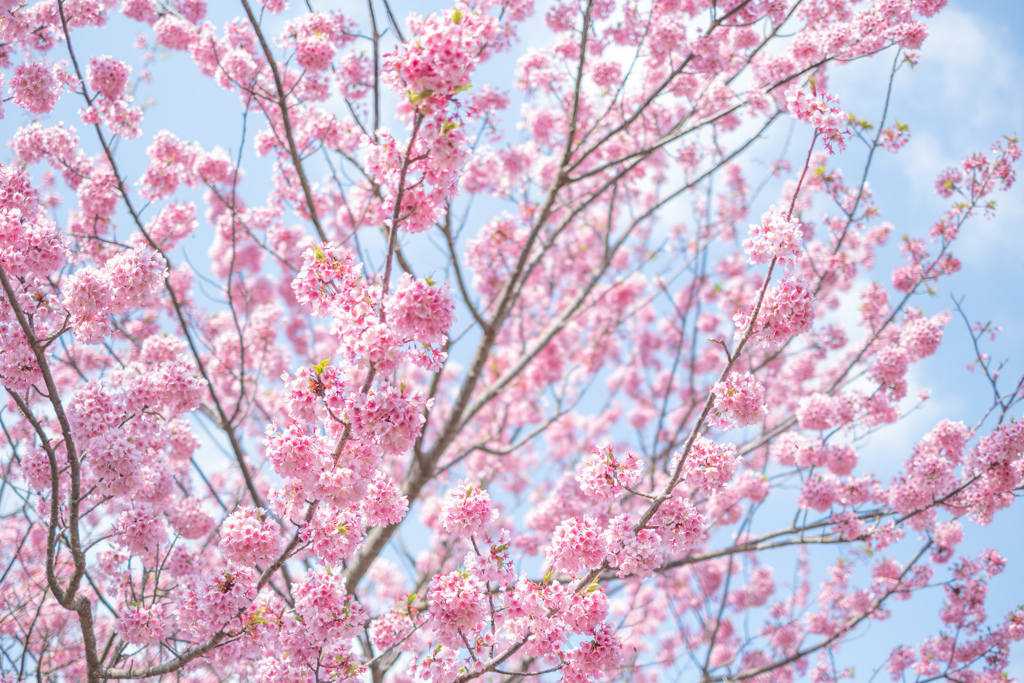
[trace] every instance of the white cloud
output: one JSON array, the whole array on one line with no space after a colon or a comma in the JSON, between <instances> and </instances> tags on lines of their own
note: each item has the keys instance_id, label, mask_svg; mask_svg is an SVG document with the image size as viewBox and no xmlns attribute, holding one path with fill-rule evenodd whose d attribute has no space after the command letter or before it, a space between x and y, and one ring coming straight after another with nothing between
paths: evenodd
<instances>
[{"instance_id":1,"label":"white cloud","mask_svg":"<svg viewBox=\"0 0 1024 683\"><path fill-rule=\"evenodd\" d=\"M947 141L953 142L962 137L969 137L972 131L1019 122L1019 114L1024 106L1024 86L1018 76L1020 72L1020 55L1004 40L1000 30L988 18L951 8L936 16L929 24L930 36L922 51L921 73L916 76L914 89L941 107L935 112L943 119L961 124L950 129Z\"/></svg>"}]
</instances>

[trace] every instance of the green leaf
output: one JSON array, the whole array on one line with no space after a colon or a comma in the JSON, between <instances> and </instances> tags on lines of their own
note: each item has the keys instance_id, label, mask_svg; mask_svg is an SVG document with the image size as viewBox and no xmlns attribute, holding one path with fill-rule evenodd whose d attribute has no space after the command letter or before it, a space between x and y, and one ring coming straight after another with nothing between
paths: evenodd
<instances>
[{"instance_id":1,"label":"green leaf","mask_svg":"<svg viewBox=\"0 0 1024 683\"><path fill-rule=\"evenodd\" d=\"M428 89L419 93L409 93L408 97L411 103L415 105L434 94L433 90Z\"/></svg>"}]
</instances>

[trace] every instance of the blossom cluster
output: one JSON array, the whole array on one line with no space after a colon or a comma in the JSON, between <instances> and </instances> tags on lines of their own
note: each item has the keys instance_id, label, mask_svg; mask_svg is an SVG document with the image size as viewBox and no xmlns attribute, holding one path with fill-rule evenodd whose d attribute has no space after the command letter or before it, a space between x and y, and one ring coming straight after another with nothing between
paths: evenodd
<instances>
[{"instance_id":1,"label":"blossom cluster","mask_svg":"<svg viewBox=\"0 0 1024 683\"><path fill-rule=\"evenodd\" d=\"M748 373L741 374L733 372L722 382L716 382L712 389L712 393L715 398L714 408L717 412L709 418L709 423L724 430L735 426L742 427L757 423L767 412L767 407L764 403L765 388L754 376Z\"/></svg>"},{"instance_id":2,"label":"blossom cluster","mask_svg":"<svg viewBox=\"0 0 1024 683\"><path fill-rule=\"evenodd\" d=\"M939 174L934 187L949 206L923 234L885 222L863 172L834 156L854 134L873 151L909 146L906 124L848 116L825 84L843 64L884 51L912 63L942 0L549 2L540 18L552 38L501 64L535 9L532 0L464 0L402 21L392 5L371 2L362 20L288 0L244 0L232 20L206 0L53 0L0 3L0 82L10 143L0 164L0 555L0 680L140 677L274 682L547 678L583 683L653 679L691 659L709 680L840 681L845 642L927 588L945 594L931 635L899 643L871 666L899 678L994 681L1008 673L1011 647L1024 638L1024 612L999 608L988 582L1009 566L998 550L967 553L977 526L998 523L1024 486L1023 393L988 355L995 327L972 326L974 376L994 398L977 412L935 421L887 457L894 475L879 472L873 436L927 399L920 387L954 317L927 296L968 263L956 258L967 219L996 211L995 193L1013 187L1020 143L1011 137ZM164 79L170 66L188 68L226 98L204 109L203 142L183 133ZM785 116L813 127L807 147L767 162L764 179L744 157L767 124ZM224 137L220 117L235 106L239 136ZM125 21L140 31L121 46Z\"/></svg>"},{"instance_id":3,"label":"blossom cluster","mask_svg":"<svg viewBox=\"0 0 1024 683\"><path fill-rule=\"evenodd\" d=\"M774 260L781 265L791 264L794 256L799 256L802 250L802 229L799 221L789 219L783 210L774 207L763 215L759 224L750 224L750 238L743 241L744 248L749 255L751 263L767 263Z\"/></svg>"}]
</instances>

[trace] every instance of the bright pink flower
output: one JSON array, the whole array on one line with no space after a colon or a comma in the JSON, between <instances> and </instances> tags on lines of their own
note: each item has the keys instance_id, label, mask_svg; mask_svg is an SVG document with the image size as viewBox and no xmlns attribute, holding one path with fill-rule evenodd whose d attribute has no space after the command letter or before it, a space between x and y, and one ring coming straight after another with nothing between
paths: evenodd
<instances>
[{"instance_id":1,"label":"bright pink flower","mask_svg":"<svg viewBox=\"0 0 1024 683\"><path fill-rule=\"evenodd\" d=\"M359 603L346 591L342 575L334 572L316 571L308 573L305 580L298 584L294 589L295 602L294 609L297 619L310 636L324 642L330 639L348 639L362 633L367 616Z\"/></svg>"},{"instance_id":2,"label":"bright pink flower","mask_svg":"<svg viewBox=\"0 0 1024 683\"><path fill-rule=\"evenodd\" d=\"M674 552L680 553L688 551L698 546L704 539L708 524L704 515L700 514L689 501L677 496L673 496L663 503L654 517L653 524L664 542Z\"/></svg>"},{"instance_id":3,"label":"bright pink flower","mask_svg":"<svg viewBox=\"0 0 1024 683\"><path fill-rule=\"evenodd\" d=\"M224 628L240 625L239 614L251 605L256 596L255 584L256 576L253 569L232 566L227 569L214 572L194 589L184 591L178 601L177 626L197 638L206 638Z\"/></svg>"},{"instance_id":4,"label":"bright pink flower","mask_svg":"<svg viewBox=\"0 0 1024 683\"><path fill-rule=\"evenodd\" d=\"M216 148L211 151L202 151L197 153L194 158L191 169L197 178L207 185L218 184L231 184L234 178L235 170L232 160L222 148Z\"/></svg>"},{"instance_id":5,"label":"bright pink flower","mask_svg":"<svg viewBox=\"0 0 1024 683\"><path fill-rule=\"evenodd\" d=\"M934 354L943 338L943 329L948 320L948 316L937 315L931 318L918 317L905 325L900 334L900 345L907 350L911 361L916 361Z\"/></svg>"},{"instance_id":6,"label":"bright pink flower","mask_svg":"<svg viewBox=\"0 0 1024 683\"><path fill-rule=\"evenodd\" d=\"M114 532L115 541L133 554L149 556L167 542L167 533L162 518L154 517L151 510L141 508L122 512L115 525Z\"/></svg>"},{"instance_id":7,"label":"bright pink flower","mask_svg":"<svg viewBox=\"0 0 1024 683\"><path fill-rule=\"evenodd\" d=\"M889 658L887 669L893 681L898 681L902 679L904 670L913 665L917 661L912 649L901 646L894 649Z\"/></svg>"},{"instance_id":8,"label":"bright pink flower","mask_svg":"<svg viewBox=\"0 0 1024 683\"><path fill-rule=\"evenodd\" d=\"M876 354L875 361L870 370L870 374L873 379L883 385L889 385L902 381L909 366L909 359L907 351L900 346L890 345L882 349Z\"/></svg>"},{"instance_id":9,"label":"bright pink flower","mask_svg":"<svg viewBox=\"0 0 1024 683\"><path fill-rule=\"evenodd\" d=\"M819 511L826 511L839 500L838 488L839 482L832 474L814 474L805 481L801 487L798 502L799 507L806 509L811 509Z\"/></svg>"},{"instance_id":10,"label":"bright pink flower","mask_svg":"<svg viewBox=\"0 0 1024 683\"><path fill-rule=\"evenodd\" d=\"M111 307L114 292L108 274L102 270L94 267L87 267L79 270L65 279L63 306L79 319L92 320L106 313Z\"/></svg>"},{"instance_id":11,"label":"bright pink flower","mask_svg":"<svg viewBox=\"0 0 1024 683\"><path fill-rule=\"evenodd\" d=\"M709 416L709 423L723 429L730 429L735 426L742 427L760 422L768 411L764 399L765 387L751 374L731 372L725 382L717 382L712 389L715 400L714 408L718 411Z\"/></svg>"},{"instance_id":12,"label":"bright pink flower","mask_svg":"<svg viewBox=\"0 0 1024 683\"><path fill-rule=\"evenodd\" d=\"M594 629L594 640L584 642L578 647L566 653L567 666L564 672L565 680L570 683L584 683L595 680L600 676L602 672L615 670L622 660L622 647L613 634L612 626L607 623L602 623Z\"/></svg>"},{"instance_id":13,"label":"bright pink flower","mask_svg":"<svg viewBox=\"0 0 1024 683\"><path fill-rule=\"evenodd\" d=\"M474 485L468 480L464 480L447 494L441 509L439 520L444 529L454 536L461 537L472 537L486 531L488 526L496 519L499 513L494 507L486 491Z\"/></svg>"},{"instance_id":14,"label":"bright pink flower","mask_svg":"<svg viewBox=\"0 0 1024 683\"><path fill-rule=\"evenodd\" d=\"M366 497L362 502L362 509L367 525L374 526L380 526L397 524L404 518L408 508L408 501L394 481L383 473L378 472L368 486Z\"/></svg>"},{"instance_id":15,"label":"bright pink flower","mask_svg":"<svg viewBox=\"0 0 1024 683\"><path fill-rule=\"evenodd\" d=\"M353 28L345 18L336 13L308 12L296 20L288 22L285 27L285 42L295 45L296 61L301 68L314 73L328 70L338 48L353 39L351 32Z\"/></svg>"},{"instance_id":16,"label":"bright pink flower","mask_svg":"<svg viewBox=\"0 0 1024 683\"><path fill-rule=\"evenodd\" d=\"M616 62L610 61L596 63L591 70L591 77L596 84L604 88L610 88L621 81L622 73L621 66Z\"/></svg>"},{"instance_id":17,"label":"bright pink flower","mask_svg":"<svg viewBox=\"0 0 1024 683\"><path fill-rule=\"evenodd\" d=\"M836 414L836 402L834 398L825 394L817 393L801 398L796 416L802 429L811 430L825 430L837 425Z\"/></svg>"},{"instance_id":18,"label":"bright pink flower","mask_svg":"<svg viewBox=\"0 0 1024 683\"><path fill-rule=\"evenodd\" d=\"M153 221L147 225L147 230L151 239L163 249L171 249L182 240L192 234L198 225L195 205L189 202L171 204L163 208Z\"/></svg>"},{"instance_id":19,"label":"bright pink flower","mask_svg":"<svg viewBox=\"0 0 1024 683\"><path fill-rule=\"evenodd\" d=\"M464 638L474 642L488 615L488 605L485 586L474 576L457 571L436 576L430 581L429 600L430 624L434 629L439 642L450 647L459 648L464 646Z\"/></svg>"},{"instance_id":20,"label":"bright pink flower","mask_svg":"<svg viewBox=\"0 0 1024 683\"><path fill-rule=\"evenodd\" d=\"M216 527L216 520L207 512L203 508L196 497L186 497L177 504L170 518L171 525L175 532L185 539L198 539L206 536Z\"/></svg>"},{"instance_id":21,"label":"bright pink flower","mask_svg":"<svg viewBox=\"0 0 1024 683\"><path fill-rule=\"evenodd\" d=\"M0 0L0 81L11 126L11 163L0 164L0 376L6 401L0 408L0 640L29 664L0 658L0 680L34 673L87 681L90 661L140 676L155 665L167 678L349 683L367 678L371 657L396 683L518 676L586 683L666 678L692 658L713 678L779 683L849 679L847 642L920 588L943 586L936 633L889 656L893 676L992 683L1011 672L1011 643L1024 638L1024 611L998 608L993 576L1015 570L996 551L958 557L972 541L970 521L987 525L1024 490L1024 431L1011 382L977 412L998 425L977 434L960 422L936 420L883 485L868 437L904 416L910 365L937 353L949 315L912 309L961 266L955 244L971 214L995 210L994 190L1011 188L1021 151L1014 137L966 158L936 182L949 210L894 246L859 158L830 159L849 135L893 151L908 141L906 126L847 117L826 90L826 71L893 46L914 49L943 0L726 1L693 0L550 0L542 12L553 37L510 62L492 59L520 38L534 0L460 0L431 16L376 14L376 27L288 0L250 0L254 15L207 22L209 0ZM153 131L137 164L145 98L175 104L162 87L164 50L238 103L238 136L222 137L221 102L178 98L202 131ZM749 178L751 144L779 110L812 125L814 144L765 161L765 184ZM32 120L56 113L65 88L88 133ZM979 367L996 379L990 327L975 326ZM115 23L142 22L131 60ZM735 430L743 444L718 445L699 430ZM79 30L114 20L98 42ZM84 599L94 607L91 622L72 614ZM48 573L65 592L44 590Z\"/></svg>"},{"instance_id":22,"label":"bright pink flower","mask_svg":"<svg viewBox=\"0 0 1024 683\"><path fill-rule=\"evenodd\" d=\"M707 495L713 494L725 486L733 478L740 462L733 445L722 446L702 436L698 436L694 442L683 466L683 477L688 485L697 489Z\"/></svg>"},{"instance_id":23,"label":"bright pink flower","mask_svg":"<svg viewBox=\"0 0 1024 683\"><path fill-rule=\"evenodd\" d=\"M815 298L802 282L787 277L777 286L768 289L765 296L754 327L754 338L760 341L761 345L769 349L776 349L782 346L792 337L806 332L811 329L815 316ZM737 313L733 318L740 330L746 329L750 321L749 313Z\"/></svg>"},{"instance_id":24,"label":"bright pink flower","mask_svg":"<svg viewBox=\"0 0 1024 683\"><path fill-rule=\"evenodd\" d=\"M471 11L458 9L439 15L432 15L425 20L417 20L411 25L412 40L394 52L386 55L383 62L385 77L391 86L398 92L411 94L421 99L440 98L451 96L469 84L469 78L488 43L495 37L498 22L487 12Z\"/></svg>"},{"instance_id":25,"label":"bright pink flower","mask_svg":"<svg viewBox=\"0 0 1024 683\"><path fill-rule=\"evenodd\" d=\"M355 414L352 425L358 438L371 439L386 452L392 454L401 454L407 452L421 432L425 421L422 411L422 405L404 394L399 388L390 385L384 388L360 396L355 403Z\"/></svg>"},{"instance_id":26,"label":"bright pink flower","mask_svg":"<svg viewBox=\"0 0 1024 683\"><path fill-rule=\"evenodd\" d=\"M763 214L759 224L751 224L749 231L750 237L742 242L749 256L750 263L768 263L774 259L781 265L793 264L794 258L802 253L803 247L802 242L803 236L800 221L787 219L784 211L773 206L769 211Z\"/></svg>"},{"instance_id":27,"label":"bright pink flower","mask_svg":"<svg viewBox=\"0 0 1024 683\"><path fill-rule=\"evenodd\" d=\"M163 614L163 610L160 606L148 607L141 605L121 606L119 615L115 622L114 629L126 642L137 645L151 645L159 643L171 634L171 624Z\"/></svg>"},{"instance_id":28,"label":"bright pink flower","mask_svg":"<svg viewBox=\"0 0 1024 683\"><path fill-rule=\"evenodd\" d=\"M865 526L853 511L845 511L847 512L832 514L831 521L835 524L835 529L841 536L845 540L851 541L858 539L864 534Z\"/></svg>"},{"instance_id":29,"label":"bright pink flower","mask_svg":"<svg viewBox=\"0 0 1024 683\"><path fill-rule=\"evenodd\" d=\"M447 338L447 334L455 320L455 303L448 283L438 285L428 280L414 279L407 273L403 273L398 286L385 305L387 320L401 337L424 344L443 344Z\"/></svg>"},{"instance_id":30,"label":"bright pink flower","mask_svg":"<svg viewBox=\"0 0 1024 683\"><path fill-rule=\"evenodd\" d=\"M489 545L481 547L478 555L476 549L466 554L465 563L466 571L473 574L485 582L504 588L510 587L516 580L515 570L510 551L513 545L510 532L506 529L501 529L496 540L491 541Z\"/></svg>"},{"instance_id":31,"label":"bright pink flower","mask_svg":"<svg viewBox=\"0 0 1024 683\"><path fill-rule=\"evenodd\" d=\"M45 114L52 111L60 95L61 83L56 74L56 67L45 62L26 61L15 67L9 86L15 104L34 114Z\"/></svg>"},{"instance_id":32,"label":"bright pink flower","mask_svg":"<svg viewBox=\"0 0 1024 683\"><path fill-rule=\"evenodd\" d=\"M959 169L951 168L941 172L935 183L936 192L945 198L950 197L954 192L956 188L963 180L963 176Z\"/></svg>"},{"instance_id":33,"label":"bright pink flower","mask_svg":"<svg viewBox=\"0 0 1024 683\"><path fill-rule=\"evenodd\" d=\"M274 559L280 548L280 532L277 524L268 518L264 510L248 507L238 509L223 522L220 528L220 548L227 560L246 566L263 564L269 560Z\"/></svg>"},{"instance_id":34,"label":"bright pink flower","mask_svg":"<svg viewBox=\"0 0 1024 683\"><path fill-rule=\"evenodd\" d=\"M948 561L953 555L957 545L963 540L963 529L960 523L956 520L949 520L949 521L938 524L933 535L933 539L936 547L932 554L932 558L933 562L940 563Z\"/></svg>"},{"instance_id":35,"label":"bright pink flower","mask_svg":"<svg viewBox=\"0 0 1024 683\"><path fill-rule=\"evenodd\" d=\"M362 297L362 290L357 284L361 274L359 265L354 264L352 255L342 248L325 243L322 247L311 247L303 253L303 264L298 276L291 282L297 301L309 305L315 315L325 315L332 310L346 313L360 308L358 302Z\"/></svg>"},{"instance_id":36,"label":"bright pink flower","mask_svg":"<svg viewBox=\"0 0 1024 683\"><path fill-rule=\"evenodd\" d=\"M572 517L562 522L553 533L546 554L552 567L558 571L575 574L593 567L599 566L607 552L607 543L595 521L589 515L582 518Z\"/></svg>"},{"instance_id":37,"label":"bright pink flower","mask_svg":"<svg viewBox=\"0 0 1024 683\"><path fill-rule=\"evenodd\" d=\"M112 312L117 313L150 305L155 294L162 289L167 275L167 267L165 259L159 254L143 248L121 251L104 265L103 270L109 281L113 294Z\"/></svg>"},{"instance_id":38,"label":"bright pink flower","mask_svg":"<svg viewBox=\"0 0 1024 683\"><path fill-rule=\"evenodd\" d=\"M848 476L856 465L858 460L856 452L854 448L848 444L841 445L830 445L826 446L821 449L820 459L829 470L831 472L837 476Z\"/></svg>"},{"instance_id":39,"label":"bright pink flower","mask_svg":"<svg viewBox=\"0 0 1024 683\"><path fill-rule=\"evenodd\" d=\"M371 639L375 646L383 650L399 645L402 641L407 640L417 626L410 619L409 615L403 611L393 610L384 613L373 621L369 630Z\"/></svg>"},{"instance_id":40,"label":"bright pink flower","mask_svg":"<svg viewBox=\"0 0 1024 683\"><path fill-rule=\"evenodd\" d=\"M98 57L92 57L87 68L88 85L99 94L110 100L120 99L124 93L131 70L129 66L109 55L105 55Z\"/></svg>"},{"instance_id":41,"label":"bright pink flower","mask_svg":"<svg viewBox=\"0 0 1024 683\"><path fill-rule=\"evenodd\" d=\"M357 510L339 508L322 504L318 508L312 520L301 528L300 538L310 549L312 555L328 566L344 563L358 551L364 538L364 526L358 516Z\"/></svg>"},{"instance_id":42,"label":"bright pink flower","mask_svg":"<svg viewBox=\"0 0 1024 683\"><path fill-rule=\"evenodd\" d=\"M296 478L303 481L311 481L316 479L330 451L321 438L310 434L298 424L290 424L283 433L278 433L270 427L265 443L266 447L266 456L279 476Z\"/></svg>"},{"instance_id":43,"label":"bright pink flower","mask_svg":"<svg viewBox=\"0 0 1024 683\"><path fill-rule=\"evenodd\" d=\"M639 481L643 466L642 460L632 453L628 453L621 463L615 456L610 445L602 448L595 448L579 467L576 478L585 494L601 500L615 500L627 487L631 487Z\"/></svg>"}]
</instances>

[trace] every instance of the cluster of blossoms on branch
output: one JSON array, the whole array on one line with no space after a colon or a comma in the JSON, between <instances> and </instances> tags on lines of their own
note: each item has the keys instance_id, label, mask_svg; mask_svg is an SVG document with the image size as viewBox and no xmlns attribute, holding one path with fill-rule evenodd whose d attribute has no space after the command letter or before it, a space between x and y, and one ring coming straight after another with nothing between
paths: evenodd
<instances>
[{"instance_id":1,"label":"cluster of blossoms on branch","mask_svg":"<svg viewBox=\"0 0 1024 683\"><path fill-rule=\"evenodd\" d=\"M963 225L1012 185L1020 148L1012 137L940 174L934 188L951 205L928 230L907 226L896 268L882 269L892 233L865 182L876 150L897 151L909 139L906 125L847 114L827 87L832 63L889 54L896 72L913 60L944 0L553 0L473 0L398 22L388 1L372 0L350 15L288 0L239 0L237 17L216 25L204 0L0 0L0 75L10 151L0 161L0 662L0 679L307 682L516 680L655 681L680 672L699 681L838 682L847 641L871 621L900 617L897 603L928 592L943 594L938 633L896 647L873 664L897 680L998 681L1024 631L1022 609L988 613L988 584L1006 565L999 552L963 553L965 537L1013 503L1024 486L1024 423L1018 421L1021 383L1009 388L979 348L975 362L994 394L990 406L925 429L891 478L871 469L869 437L914 410L909 372L936 353L953 318L924 299L962 266L953 254ZM237 100L237 136L211 148L174 131L152 129L135 96L163 97L148 68L161 58ZM762 181L743 155L787 119L804 135L800 162L778 157ZM137 59L86 53L96 35L119 39L131 25ZM855 146L870 151L855 181L846 181L837 154ZM550 41L517 51L532 16ZM482 84L494 72L514 74L507 83ZM751 185L777 193L769 205Z\"/></svg>"}]
</instances>

